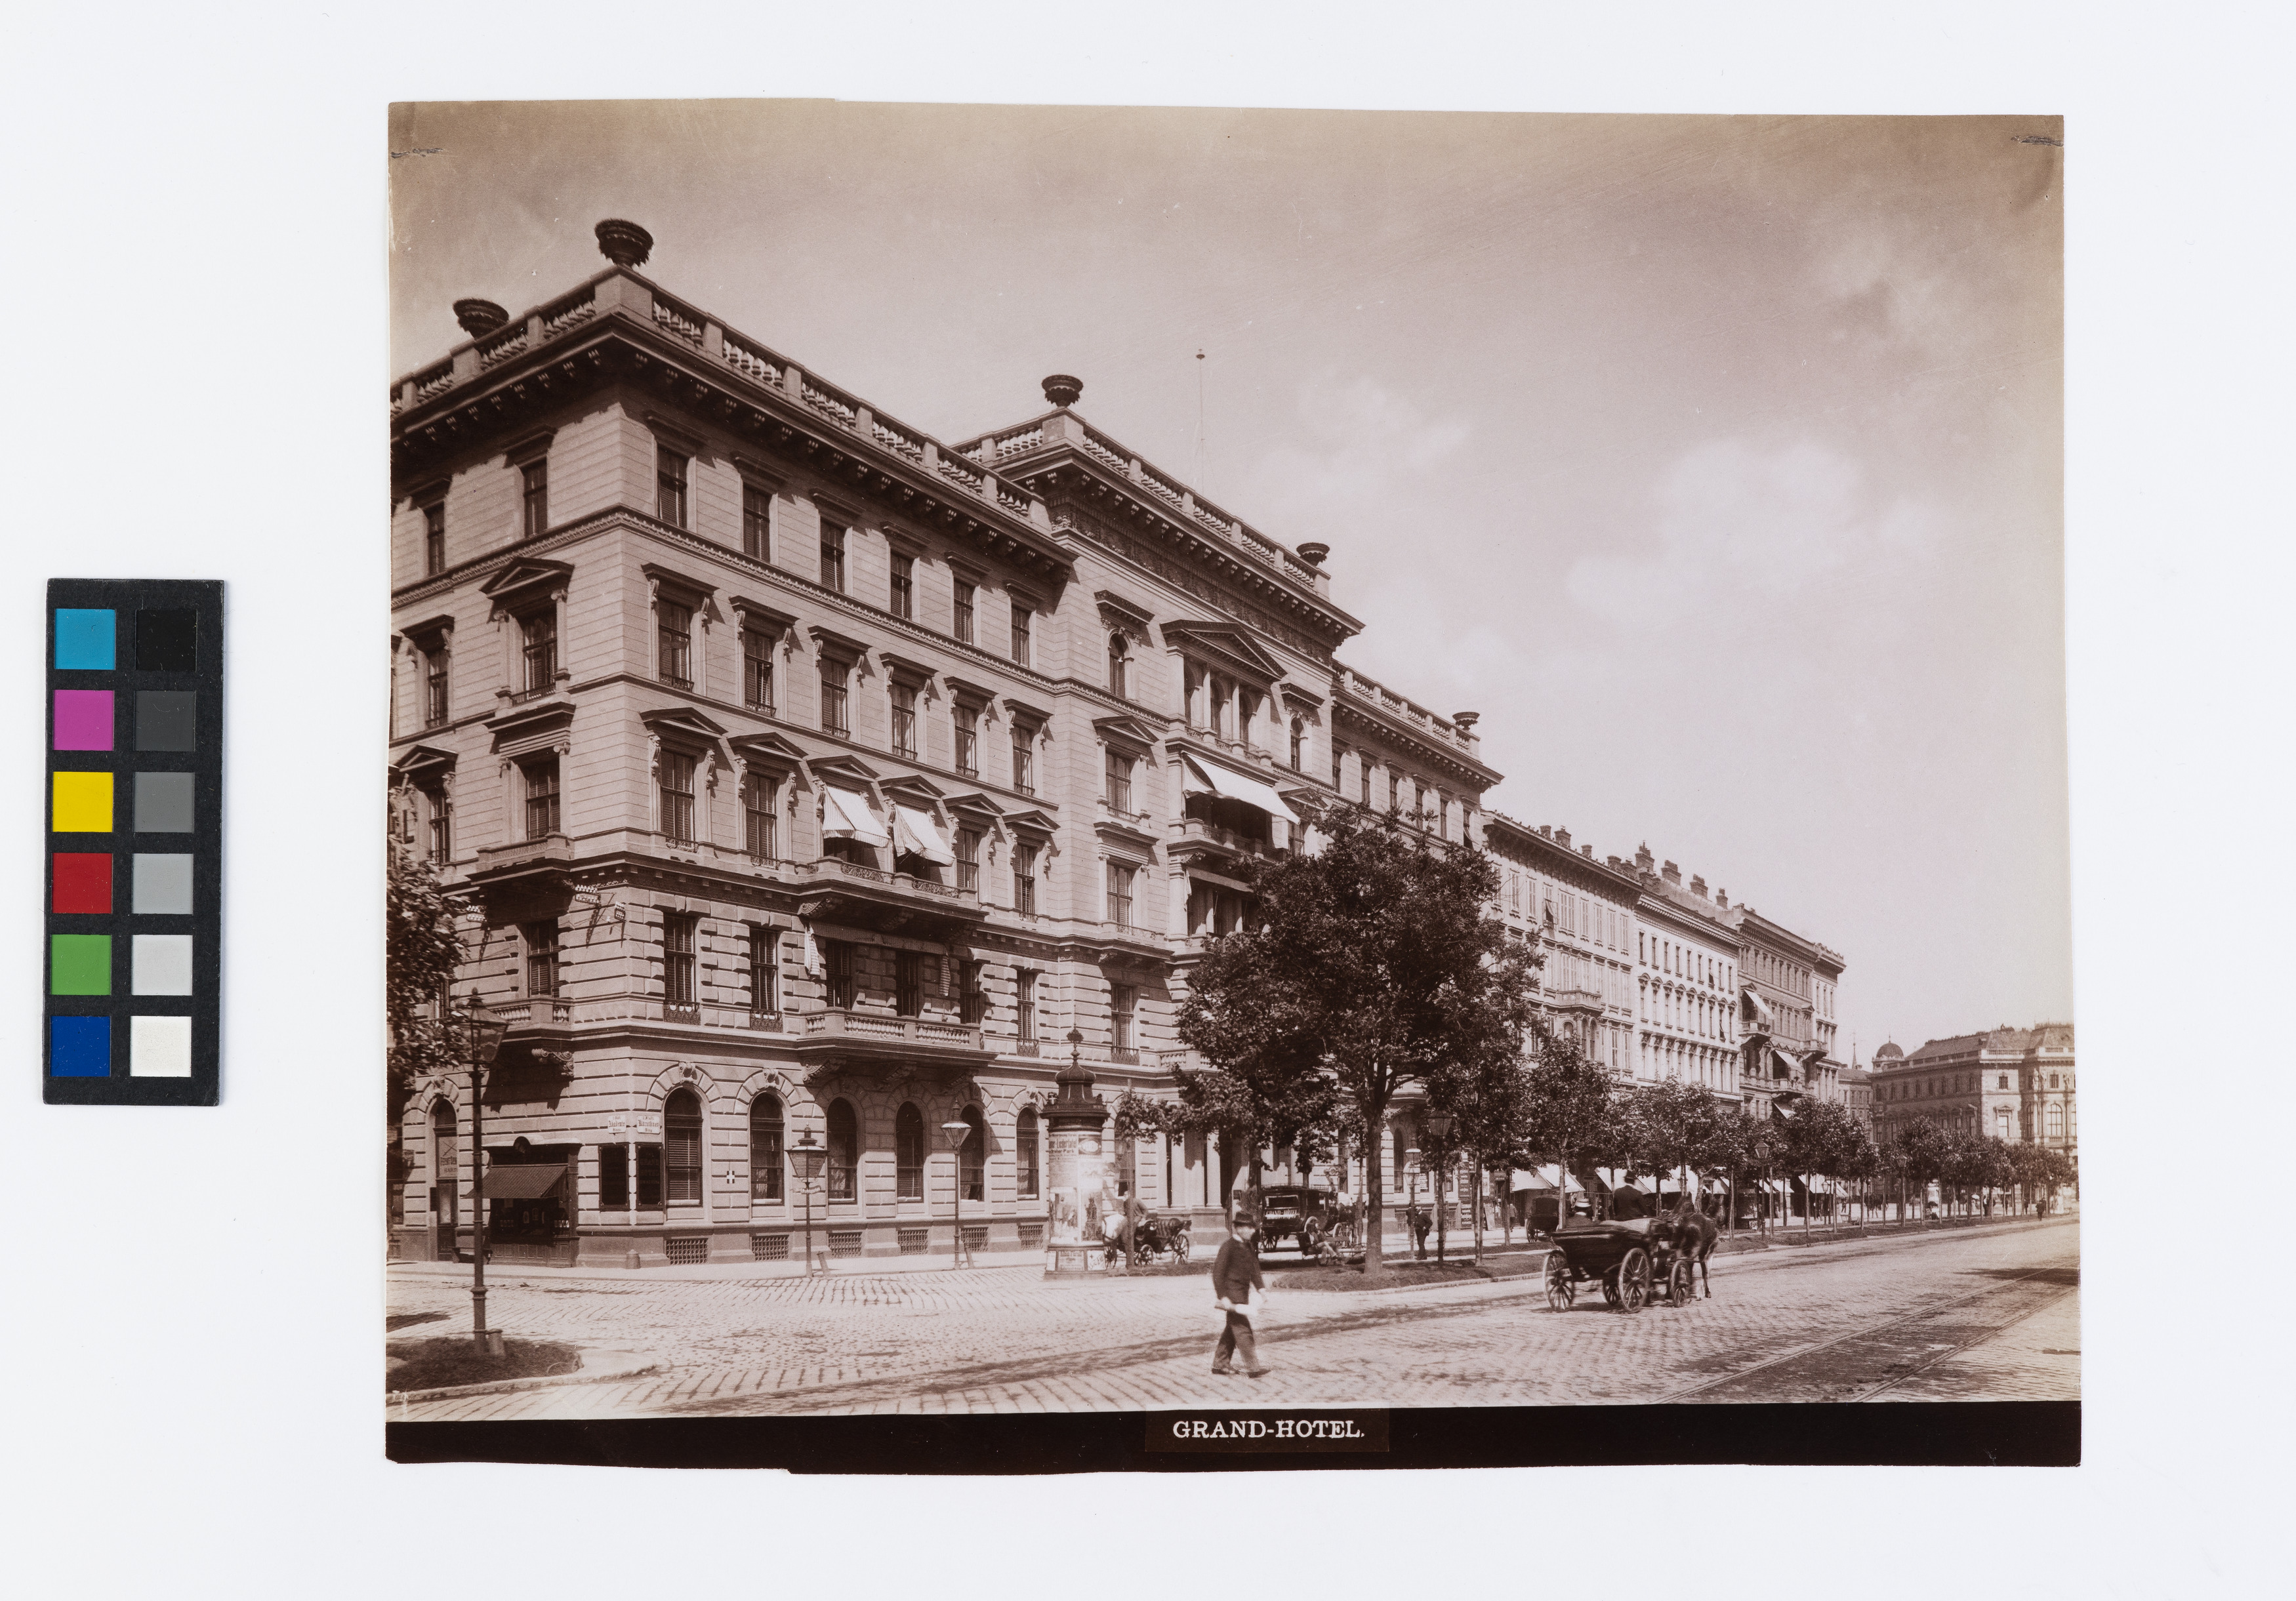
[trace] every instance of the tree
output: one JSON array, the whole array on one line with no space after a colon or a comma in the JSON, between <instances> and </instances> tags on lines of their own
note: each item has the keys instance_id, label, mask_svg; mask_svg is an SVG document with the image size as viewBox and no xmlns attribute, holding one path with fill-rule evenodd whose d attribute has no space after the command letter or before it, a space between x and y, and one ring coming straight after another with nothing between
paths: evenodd
<instances>
[{"instance_id":1,"label":"tree","mask_svg":"<svg viewBox=\"0 0 2296 1601\"><path fill-rule=\"evenodd\" d=\"M1741 1103L1728 1107L1718 1119L1715 1135L1713 1162L1727 1169L1730 1191L1726 1231L1734 1233L1735 1219L1741 1209L1739 1202L1741 1177L1767 1165L1767 1153L1774 1139L1773 1125Z\"/></svg>"},{"instance_id":2,"label":"tree","mask_svg":"<svg viewBox=\"0 0 2296 1601\"><path fill-rule=\"evenodd\" d=\"M1534 1025L1535 1057L1526 1071L1525 1144L1538 1163L1551 1159L1558 1165L1562 1180L1557 1193L1558 1228L1567 1214L1569 1181L1573 1174L1612 1155L1624 1143L1613 1080L1606 1069L1586 1057L1568 1036L1553 1033L1542 1024Z\"/></svg>"},{"instance_id":3,"label":"tree","mask_svg":"<svg viewBox=\"0 0 2296 1601\"><path fill-rule=\"evenodd\" d=\"M1805 1180L1805 1229L1814 1223L1815 1178L1837 1176L1854 1149L1856 1124L1845 1108L1837 1103L1804 1098L1782 1122L1783 1157L1790 1171L1800 1174Z\"/></svg>"},{"instance_id":4,"label":"tree","mask_svg":"<svg viewBox=\"0 0 2296 1601\"><path fill-rule=\"evenodd\" d=\"M1250 865L1259 926L1210 942L1178 1018L1180 1038L1235 1082L1226 1103L1241 1109L1253 1132L1291 1123L1294 1139L1345 1123L1374 1139L1398 1092L1448 1071L1473 1072L1493 1056L1518 1058L1531 1015L1531 958L1486 911L1498 882L1489 858L1472 844L1440 845L1403 828L1398 815L1369 820L1349 810L1316 820L1327 838L1321 851ZM1375 1149L1366 1158L1370 1219L1365 1242L1365 1278L1382 1276L1383 1183Z\"/></svg>"},{"instance_id":5,"label":"tree","mask_svg":"<svg viewBox=\"0 0 2296 1601\"><path fill-rule=\"evenodd\" d=\"M1447 1167L1456 1154L1469 1156L1475 1181L1475 1261L1481 1261L1483 1240L1481 1186L1486 1172L1529 1160L1531 1107L1530 1086L1521 1061L1487 1054L1472 1064L1454 1066L1431 1081L1428 1098L1429 1111L1450 1116L1454 1121L1447 1136L1426 1135L1429 1151ZM1439 1240L1439 1262L1444 1249Z\"/></svg>"},{"instance_id":6,"label":"tree","mask_svg":"<svg viewBox=\"0 0 2296 1601\"><path fill-rule=\"evenodd\" d=\"M387 1058L387 1131L398 1131L416 1080L456 1063L458 1046L446 998L462 951L455 926L455 906L440 887L430 867L395 839L390 844L387 870L386 988ZM386 1177L393 1195L406 1180L406 1156L395 1143L390 1146Z\"/></svg>"},{"instance_id":7,"label":"tree","mask_svg":"<svg viewBox=\"0 0 2296 1601\"><path fill-rule=\"evenodd\" d=\"M1727 1156L1724 1105L1704 1086L1670 1079L1631 1090L1623 1099L1622 1115L1636 1164L1647 1166L1662 1175L1680 1167L1698 1172Z\"/></svg>"},{"instance_id":8,"label":"tree","mask_svg":"<svg viewBox=\"0 0 2296 1601\"><path fill-rule=\"evenodd\" d=\"M1897 1165L1921 1202L1925 1204L1928 1183L1944 1178L1954 1156L1951 1133L1940 1124L1927 1117L1915 1117L1904 1123L1892 1134L1891 1146Z\"/></svg>"}]
</instances>

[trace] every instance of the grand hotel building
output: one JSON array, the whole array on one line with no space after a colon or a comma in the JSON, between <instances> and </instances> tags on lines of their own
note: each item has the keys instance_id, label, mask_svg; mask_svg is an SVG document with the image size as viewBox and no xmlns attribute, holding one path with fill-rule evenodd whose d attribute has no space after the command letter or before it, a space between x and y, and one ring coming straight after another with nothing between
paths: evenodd
<instances>
[{"instance_id":1,"label":"grand hotel building","mask_svg":"<svg viewBox=\"0 0 2296 1601\"><path fill-rule=\"evenodd\" d=\"M1075 380L1046 380L1047 411L1015 426L951 444L934 439L640 275L652 240L619 222L598 229L609 269L516 317L483 300L456 305L468 339L391 386L394 576L391 827L404 847L428 856L464 911L459 995L476 992L512 1025L483 1087L487 1174L472 1174L466 1074L418 1083L399 1127L394 1248L407 1257L447 1253L483 1194L505 1254L548 1261L778 1260L804 1218L784 1153L807 1134L830 1153L814 1223L835 1256L948 1251L956 1212L977 1249L1033 1249L1065 1221L1047 1165L1046 1115L1072 1047L1103 1093L1169 1089L1176 1004L1201 943L1243 916L1242 862L1298 845L1300 796L1396 808L1439 839L1479 838L1489 786L1472 715L1444 718L1346 667L1335 652L1361 625L1335 602L1324 544L1279 545L1083 421ZM1127 1142L1115 1163L1146 1205L1217 1208L1228 1179L1218 1150L1161 1139Z\"/></svg>"}]
</instances>

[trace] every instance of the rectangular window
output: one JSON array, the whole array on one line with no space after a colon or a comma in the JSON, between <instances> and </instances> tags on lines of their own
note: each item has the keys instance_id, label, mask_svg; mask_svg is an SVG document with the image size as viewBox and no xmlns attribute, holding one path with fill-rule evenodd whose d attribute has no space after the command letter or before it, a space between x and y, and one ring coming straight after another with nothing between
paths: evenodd
<instances>
[{"instance_id":1,"label":"rectangular window","mask_svg":"<svg viewBox=\"0 0 2296 1601\"><path fill-rule=\"evenodd\" d=\"M1015 603L1012 609L1011 658L1015 663L1026 666L1031 663L1031 632L1033 613L1029 608Z\"/></svg>"},{"instance_id":2,"label":"rectangular window","mask_svg":"<svg viewBox=\"0 0 2296 1601\"><path fill-rule=\"evenodd\" d=\"M547 473L546 460L538 460L525 464L521 469L522 535L529 539L538 537L547 530Z\"/></svg>"},{"instance_id":3,"label":"rectangular window","mask_svg":"<svg viewBox=\"0 0 2296 1601\"><path fill-rule=\"evenodd\" d=\"M658 624L658 675L662 682L681 689L692 688L692 610L684 605L664 600L657 604Z\"/></svg>"},{"instance_id":4,"label":"rectangular window","mask_svg":"<svg viewBox=\"0 0 2296 1601\"><path fill-rule=\"evenodd\" d=\"M1037 849L1034 845L1015 845L1013 854L1014 882L1014 909L1021 913L1033 915L1036 911L1036 873Z\"/></svg>"},{"instance_id":5,"label":"rectangular window","mask_svg":"<svg viewBox=\"0 0 2296 1601\"><path fill-rule=\"evenodd\" d=\"M694 756L672 751L663 751L660 760L660 832L672 841L690 842L693 840L693 788L696 764Z\"/></svg>"},{"instance_id":6,"label":"rectangular window","mask_svg":"<svg viewBox=\"0 0 2296 1601\"><path fill-rule=\"evenodd\" d=\"M1133 763L1129 757L1111 747L1105 752L1105 801L1111 811L1128 815L1133 813L1131 775Z\"/></svg>"},{"instance_id":7,"label":"rectangular window","mask_svg":"<svg viewBox=\"0 0 2296 1601\"><path fill-rule=\"evenodd\" d=\"M891 557L890 609L898 617L906 619L914 619L914 560L906 554L896 552Z\"/></svg>"},{"instance_id":8,"label":"rectangular window","mask_svg":"<svg viewBox=\"0 0 2296 1601\"><path fill-rule=\"evenodd\" d=\"M780 1011L778 987L779 969L779 932L775 928L753 926L749 930L748 961L751 1012L758 1014L771 1014Z\"/></svg>"},{"instance_id":9,"label":"rectangular window","mask_svg":"<svg viewBox=\"0 0 2296 1601\"><path fill-rule=\"evenodd\" d=\"M670 1006L691 1009L697 1004L696 976L696 940L699 918L694 914L668 913L664 915L664 992L666 1002Z\"/></svg>"},{"instance_id":10,"label":"rectangular window","mask_svg":"<svg viewBox=\"0 0 2296 1601\"><path fill-rule=\"evenodd\" d=\"M537 841L561 831L561 803L559 762L555 757L535 761L524 768L526 838Z\"/></svg>"},{"instance_id":11,"label":"rectangular window","mask_svg":"<svg viewBox=\"0 0 2296 1601\"><path fill-rule=\"evenodd\" d=\"M1374 780L1373 768L1366 756L1360 760L1359 771L1361 803L1367 807L1373 804Z\"/></svg>"},{"instance_id":12,"label":"rectangular window","mask_svg":"<svg viewBox=\"0 0 2296 1601\"><path fill-rule=\"evenodd\" d=\"M424 569L427 576L442 572L446 565L444 504L440 502L422 508L424 522Z\"/></svg>"},{"instance_id":13,"label":"rectangular window","mask_svg":"<svg viewBox=\"0 0 2296 1601\"><path fill-rule=\"evenodd\" d=\"M960 580L955 585L954 630L956 639L969 644L974 642L974 605L976 591L972 584Z\"/></svg>"},{"instance_id":14,"label":"rectangular window","mask_svg":"<svg viewBox=\"0 0 2296 1601\"><path fill-rule=\"evenodd\" d=\"M891 713L891 738L893 753L914 759L917 754L916 737L916 710L917 690L914 686L895 681L889 688Z\"/></svg>"},{"instance_id":15,"label":"rectangular window","mask_svg":"<svg viewBox=\"0 0 2296 1601\"><path fill-rule=\"evenodd\" d=\"M1034 730L1016 720L1012 729L1013 788L1024 795L1034 795L1032 751Z\"/></svg>"},{"instance_id":16,"label":"rectangular window","mask_svg":"<svg viewBox=\"0 0 2296 1601\"><path fill-rule=\"evenodd\" d=\"M979 829L960 827L956 832L955 848L956 886L959 891L977 894L979 886L979 854L982 835Z\"/></svg>"},{"instance_id":17,"label":"rectangular window","mask_svg":"<svg viewBox=\"0 0 2296 1601\"><path fill-rule=\"evenodd\" d=\"M554 689L558 667L556 613L554 605L520 619L524 693L530 697Z\"/></svg>"},{"instance_id":18,"label":"rectangular window","mask_svg":"<svg viewBox=\"0 0 2296 1601\"><path fill-rule=\"evenodd\" d=\"M776 816L774 807L775 786L762 775L753 775L748 781L744 793L744 848L750 858L759 861L777 860Z\"/></svg>"},{"instance_id":19,"label":"rectangular window","mask_svg":"<svg viewBox=\"0 0 2296 1601\"><path fill-rule=\"evenodd\" d=\"M452 853L452 806L443 789L424 791L429 813L429 858L434 868L443 869L450 862Z\"/></svg>"},{"instance_id":20,"label":"rectangular window","mask_svg":"<svg viewBox=\"0 0 2296 1601\"><path fill-rule=\"evenodd\" d=\"M1335 790L1342 790L1343 764L1346 753L1344 747L1333 744L1332 755L1332 785Z\"/></svg>"},{"instance_id":21,"label":"rectangular window","mask_svg":"<svg viewBox=\"0 0 2296 1601\"><path fill-rule=\"evenodd\" d=\"M1037 972L1020 968L1015 973L1017 1036L1021 1041L1032 1041L1037 1039L1035 992Z\"/></svg>"},{"instance_id":22,"label":"rectangular window","mask_svg":"<svg viewBox=\"0 0 2296 1601\"><path fill-rule=\"evenodd\" d=\"M1120 927L1133 927L1133 901L1132 893L1135 873L1130 866L1112 862L1107 867L1107 920Z\"/></svg>"},{"instance_id":23,"label":"rectangular window","mask_svg":"<svg viewBox=\"0 0 2296 1601\"><path fill-rule=\"evenodd\" d=\"M426 675L425 689L425 727L441 726L449 720L449 654L442 644L439 649L425 653Z\"/></svg>"},{"instance_id":24,"label":"rectangular window","mask_svg":"<svg viewBox=\"0 0 2296 1601\"><path fill-rule=\"evenodd\" d=\"M960 702L954 707L952 715L954 736L954 764L956 772L967 777L979 777L977 727L980 712L978 707Z\"/></svg>"},{"instance_id":25,"label":"rectangular window","mask_svg":"<svg viewBox=\"0 0 2296 1601\"><path fill-rule=\"evenodd\" d=\"M636 1173L637 1206L643 1210L658 1210L663 1206L663 1177L662 1148L657 1144L636 1147Z\"/></svg>"},{"instance_id":26,"label":"rectangular window","mask_svg":"<svg viewBox=\"0 0 2296 1601\"><path fill-rule=\"evenodd\" d=\"M628 1147L613 1143L599 1147L599 1206L602 1211L627 1209L629 1204Z\"/></svg>"},{"instance_id":27,"label":"rectangular window","mask_svg":"<svg viewBox=\"0 0 2296 1601\"><path fill-rule=\"evenodd\" d=\"M821 941L820 945L824 968L826 1003L832 1009L849 1009L855 999L853 947L842 941Z\"/></svg>"},{"instance_id":28,"label":"rectangular window","mask_svg":"<svg viewBox=\"0 0 2296 1601\"><path fill-rule=\"evenodd\" d=\"M967 1025L979 1025L985 1017L988 1007L987 996L982 985L983 962L974 960L963 963L961 969L961 996L962 1019Z\"/></svg>"},{"instance_id":29,"label":"rectangular window","mask_svg":"<svg viewBox=\"0 0 2296 1601\"><path fill-rule=\"evenodd\" d=\"M1131 985L1117 984L1111 986L1111 1043L1117 1050L1132 1050L1136 1044L1134 1031L1137 989Z\"/></svg>"},{"instance_id":30,"label":"rectangular window","mask_svg":"<svg viewBox=\"0 0 2296 1601\"><path fill-rule=\"evenodd\" d=\"M820 526L820 582L824 586L843 593L846 578L847 528L824 519Z\"/></svg>"},{"instance_id":31,"label":"rectangular window","mask_svg":"<svg viewBox=\"0 0 2296 1601\"><path fill-rule=\"evenodd\" d=\"M821 694L821 725L824 731L841 737L849 736L848 705L848 678L850 667L848 663L824 656L820 659L819 676Z\"/></svg>"},{"instance_id":32,"label":"rectangular window","mask_svg":"<svg viewBox=\"0 0 2296 1601\"><path fill-rule=\"evenodd\" d=\"M687 456L658 445L657 456L657 519L681 528L687 527Z\"/></svg>"},{"instance_id":33,"label":"rectangular window","mask_svg":"<svg viewBox=\"0 0 2296 1601\"><path fill-rule=\"evenodd\" d=\"M1033 1200L1038 1198L1039 1184L1038 1123L1033 1110L1024 1110L1018 1121L1015 1138L1016 1199Z\"/></svg>"},{"instance_id":34,"label":"rectangular window","mask_svg":"<svg viewBox=\"0 0 2296 1601\"><path fill-rule=\"evenodd\" d=\"M758 629L751 628L743 630L742 636L744 665L744 701L749 709L770 714L775 713L773 637Z\"/></svg>"},{"instance_id":35,"label":"rectangular window","mask_svg":"<svg viewBox=\"0 0 2296 1601\"><path fill-rule=\"evenodd\" d=\"M559 929L555 920L542 920L525 925L523 931L526 952L526 992L529 996L538 997L554 996L558 992Z\"/></svg>"},{"instance_id":36,"label":"rectangular window","mask_svg":"<svg viewBox=\"0 0 2296 1601\"><path fill-rule=\"evenodd\" d=\"M770 508L773 496L770 491L755 485L744 483L742 495L742 528L744 554L761 561L770 560Z\"/></svg>"},{"instance_id":37,"label":"rectangular window","mask_svg":"<svg viewBox=\"0 0 2296 1601\"><path fill-rule=\"evenodd\" d=\"M922 959L919 952L909 950L898 950L895 953L896 978L896 1009L898 1015L908 1017L919 1017L922 1008Z\"/></svg>"}]
</instances>

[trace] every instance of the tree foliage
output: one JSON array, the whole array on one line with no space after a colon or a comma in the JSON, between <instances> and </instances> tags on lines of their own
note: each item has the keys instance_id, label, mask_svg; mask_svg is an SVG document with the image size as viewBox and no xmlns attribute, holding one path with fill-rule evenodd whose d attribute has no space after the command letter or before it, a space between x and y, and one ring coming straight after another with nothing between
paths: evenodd
<instances>
[{"instance_id":1,"label":"tree foliage","mask_svg":"<svg viewBox=\"0 0 2296 1601\"><path fill-rule=\"evenodd\" d=\"M1212 1072L1183 1074L1182 1106L1250 1141L1317 1150L1346 1131L1368 1146L1400 1090L1475 1077L1519 1057L1531 1012L1530 977L1536 964L1485 909L1495 897L1497 876L1487 854L1472 845L1438 845L1390 814L1376 819L1345 809L1318 821L1326 837L1321 852L1251 866L1255 927L1210 941L1179 1015L1179 1037L1211 1063ZM1380 1273L1382 1175L1376 1157L1365 1163L1373 1226L1367 1232L1365 1276Z\"/></svg>"},{"instance_id":2,"label":"tree foliage","mask_svg":"<svg viewBox=\"0 0 2296 1601\"><path fill-rule=\"evenodd\" d=\"M398 841L390 846L387 888L386 996L387 1002L389 1109L390 1127L398 1123L414 1082L427 1074L456 1066L459 1058L453 1021L443 1004L462 953L454 903L440 886L430 866Z\"/></svg>"}]
</instances>

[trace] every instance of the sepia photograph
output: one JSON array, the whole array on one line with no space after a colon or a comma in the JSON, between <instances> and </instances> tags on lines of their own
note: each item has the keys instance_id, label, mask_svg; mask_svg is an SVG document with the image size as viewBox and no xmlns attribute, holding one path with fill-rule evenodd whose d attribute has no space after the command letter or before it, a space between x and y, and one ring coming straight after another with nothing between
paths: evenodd
<instances>
[{"instance_id":1,"label":"sepia photograph","mask_svg":"<svg viewBox=\"0 0 2296 1601\"><path fill-rule=\"evenodd\" d=\"M396 1451L422 1426L661 1420L1175 1416L1199 1446L1262 1417L1331 1450L1376 1429L1588 1408L1923 1407L2037 1419L2030 1461L2079 1461L2082 1317L2065 655L2063 120L2054 116L1816 117L1497 114L701 100L399 103L390 109L389 443L390 566L384 1398ZM956 1472L1011 1471L955 1431Z\"/></svg>"}]
</instances>

